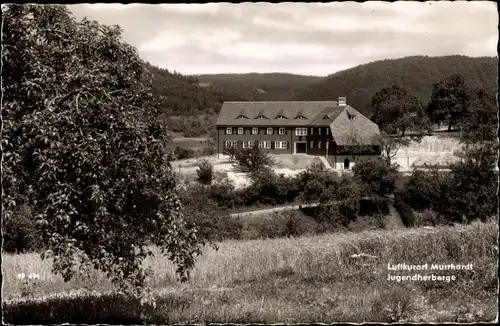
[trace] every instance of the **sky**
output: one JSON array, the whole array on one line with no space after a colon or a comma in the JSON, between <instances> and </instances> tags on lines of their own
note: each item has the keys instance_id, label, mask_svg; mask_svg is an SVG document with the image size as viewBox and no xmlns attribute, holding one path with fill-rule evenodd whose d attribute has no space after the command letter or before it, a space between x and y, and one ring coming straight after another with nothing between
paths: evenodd
<instances>
[{"instance_id":1,"label":"sky","mask_svg":"<svg viewBox=\"0 0 500 326\"><path fill-rule=\"evenodd\" d=\"M371 1L363 3L349 2L323 3L244 3L240 4L222 3L192 4L86 4L70 5L69 8L77 19L87 18L106 25L120 25L123 30L123 40L137 48L142 58L160 67L190 75L223 73L276 72L323 76L377 60L399 58L412 55L440 56L444 55L497 56L498 28L498 15L495 3L486 1L468 2L463 1L413 2L399 1L394 3Z\"/></svg>"}]
</instances>

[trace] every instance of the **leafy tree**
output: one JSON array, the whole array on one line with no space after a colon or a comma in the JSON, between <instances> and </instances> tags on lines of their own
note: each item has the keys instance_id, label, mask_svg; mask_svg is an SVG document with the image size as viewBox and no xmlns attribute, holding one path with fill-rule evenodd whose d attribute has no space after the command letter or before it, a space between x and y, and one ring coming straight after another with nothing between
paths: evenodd
<instances>
[{"instance_id":1,"label":"leafy tree","mask_svg":"<svg viewBox=\"0 0 500 326\"><path fill-rule=\"evenodd\" d=\"M174 177L166 155L165 145L167 138L165 124L156 119L157 104L150 91L151 76L134 48L121 42L121 29L117 26L103 26L94 21L83 20L78 23L65 7L56 5L10 5L4 9L2 62L3 66L3 130L2 151L3 217L8 219L13 217L13 212L24 200L28 202L40 228L45 251L41 258L53 257L53 271L68 280L75 274L75 257L80 259L80 269L93 268L102 270L114 282L122 287L142 285L147 272L140 266L145 257L152 254L147 246L154 244L160 247L162 252L177 265L177 272L183 281L187 278L204 241L186 224L175 189Z\"/></svg>"},{"instance_id":2,"label":"leafy tree","mask_svg":"<svg viewBox=\"0 0 500 326\"><path fill-rule=\"evenodd\" d=\"M275 165L275 159L266 152L261 150L257 143L251 148L233 148L232 150L234 154L234 159L236 162L236 168L239 172L248 173L254 175L269 170L271 166Z\"/></svg>"},{"instance_id":3,"label":"leafy tree","mask_svg":"<svg viewBox=\"0 0 500 326\"><path fill-rule=\"evenodd\" d=\"M495 96L481 89L471 91L471 97L467 107L458 124L459 129L462 131L461 141L467 143L474 143L488 141L496 141L498 136L498 129L497 106Z\"/></svg>"},{"instance_id":4,"label":"leafy tree","mask_svg":"<svg viewBox=\"0 0 500 326\"><path fill-rule=\"evenodd\" d=\"M440 189L440 201L437 209L440 214L446 217L453 222L468 222L477 219L485 220L490 217L498 214L498 198L497 194L498 172L494 170L497 163L498 144L487 143L472 145L463 153L460 161L451 165L451 175L445 181Z\"/></svg>"},{"instance_id":5,"label":"leafy tree","mask_svg":"<svg viewBox=\"0 0 500 326\"><path fill-rule=\"evenodd\" d=\"M464 113L469 104L469 91L465 82L464 77L460 74L452 74L443 80L433 85L430 101L427 108L427 112L430 117L432 122L439 123L446 121L448 124L448 131L455 127Z\"/></svg>"},{"instance_id":6,"label":"leafy tree","mask_svg":"<svg viewBox=\"0 0 500 326\"><path fill-rule=\"evenodd\" d=\"M339 177L334 185L328 185L326 189L319 195L320 204L318 207L318 218L320 222L326 222L335 226L347 226L350 221L355 220L360 208L360 201L363 195L362 190L354 179L349 176L343 175L340 179Z\"/></svg>"},{"instance_id":7,"label":"leafy tree","mask_svg":"<svg viewBox=\"0 0 500 326\"><path fill-rule=\"evenodd\" d=\"M202 160L198 165L198 169L196 170L198 177L198 182L202 183L200 184L208 185L212 183L213 177L213 165L207 160Z\"/></svg>"},{"instance_id":8,"label":"leafy tree","mask_svg":"<svg viewBox=\"0 0 500 326\"><path fill-rule=\"evenodd\" d=\"M432 208L440 201L440 187L444 181L444 177L436 168L430 171L414 170L405 186L401 191L401 198L410 206L415 209L420 210Z\"/></svg>"},{"instance_id":9,"label":"leafy tree","mask_svg":"<svg viewBox=\"0 0 500 326\"><path fill-rule=\"evenodd\" d=\"M371 196L375 195L381 197L392 194L396 187L396 181L399 177L399 173L396 167L392 165L388 165L383 159L371 159L370 160L358 162L353 168L354 178L360 185L365 196Z\"/></svg>"},{"instance_id":10,"label":"leafy tree","mask_svg":"<svg viewBox=\"0 0 500 326\"><path fill-rule=\"evenodd\" d=\"M406 131L421 131L427 129L429 125L425 112L421 103L415 95L411 94L409 90L394 83L391 87L387 87L382 89L375 94L372 99L372 106L375 111L373 121L378 124L379 128L384 132L390 134L398 133L404 136Z\"/></svg>"}]
</instances>

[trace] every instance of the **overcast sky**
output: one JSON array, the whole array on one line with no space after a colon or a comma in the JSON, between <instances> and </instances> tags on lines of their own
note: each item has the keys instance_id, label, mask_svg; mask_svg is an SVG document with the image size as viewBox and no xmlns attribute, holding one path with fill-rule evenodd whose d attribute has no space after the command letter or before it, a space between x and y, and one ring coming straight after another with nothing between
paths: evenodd
<instances>
[{"instance_id":1,"label":"overcast sky","mask_svg":"<svg viewBox=\"0 0 500 326\"><path fill-rule=\"evenodd\" d=\"M187 74L266 72L287 72L299 74L323 76L358 65L382 59L397 58L412 55L424 55L435 56L457 54L472 56L497 56L498 28L498 16L495 2L395 2L360 2L318 3L258 3L164 4L160 5L84 4L68 6L78 20L84 17L108 25L118 24L124 29L123 40L137 48L142 58L161 67Z\"/></svg>"}]
</instances>

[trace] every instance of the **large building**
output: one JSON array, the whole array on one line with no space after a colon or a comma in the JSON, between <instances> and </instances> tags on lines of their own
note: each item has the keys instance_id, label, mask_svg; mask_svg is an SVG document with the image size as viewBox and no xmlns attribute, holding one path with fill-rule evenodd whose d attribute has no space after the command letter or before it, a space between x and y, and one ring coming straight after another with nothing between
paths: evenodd
<instances>
[{"instance_id":1,"label":"large building","mask_svg":"<svg viewBox=\"0 0 500 326\"><path fill-rule=\"evenodd\" d=\"M318 156L324 156L334 169L351 169L354 162L380 155L380 148L376 144L376 137L380 134L378 126L346 103L346 97L340 97L337 101L263 102L224 102L217 121L217 151L222 154L227 147L236 147L250 148L256 144L261 148L273 154L292 154L301 153Z\"/></svg>"}]
</instances>

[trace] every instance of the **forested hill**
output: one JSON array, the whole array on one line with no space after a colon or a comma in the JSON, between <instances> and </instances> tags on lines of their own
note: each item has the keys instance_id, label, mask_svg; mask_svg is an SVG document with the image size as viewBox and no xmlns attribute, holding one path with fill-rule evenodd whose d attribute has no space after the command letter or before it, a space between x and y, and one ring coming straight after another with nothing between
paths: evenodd
<instances>
[{"instance_id":1,"label":"forested hill","mask_svg":"<svg viewBox=\"0 0 500 326\"><path fill-rule=\"evenodd\" d=\"M233 96L242 98L248 101L286 101L303 92L312 83L320 81L323 77L297 75L282 73L250 73L246 74L228 74L198 75L200 86L209 89L217 89L222 91L227 95L232 94Z\"/></svg>"},{"instance_id":2,"label":"forested hill","mask_svg":"<svg viewBox=\"0 0 500 326\"><path fill-rule=\"evenodd\" d=\"M482 88L491 93L496 95L497 87L498 57L479 57L475 58L455 55L439 57L417 56L407 57L399 59L385 60L373 62L335 73L309 86L306 90L289 100L333 100L341 96L347 96L348 103L367 116L372 115L371 101L374 94L379 90L394 83L398 83L405 86L419 98L425 105L429 100L433 84L454 73L462 74L469 87Z\"/></svg>"},{"instance_id":3,"label":"forested hill","mask_svg":"<svg viewBox=\"0 0 500 326\"><path fill-rule=\"evenodd\" d=\"M193 76L187 76L161 68L155 66L148 63L147 66L153 73L153 93L162 99L162 103L163 113L168 116L197 116L205 114L211 115L219 112L223 101L242 101L244 99L214 88L204 88L199 86L199 82L197 78Z\"/></svg>"}]
</instances>

